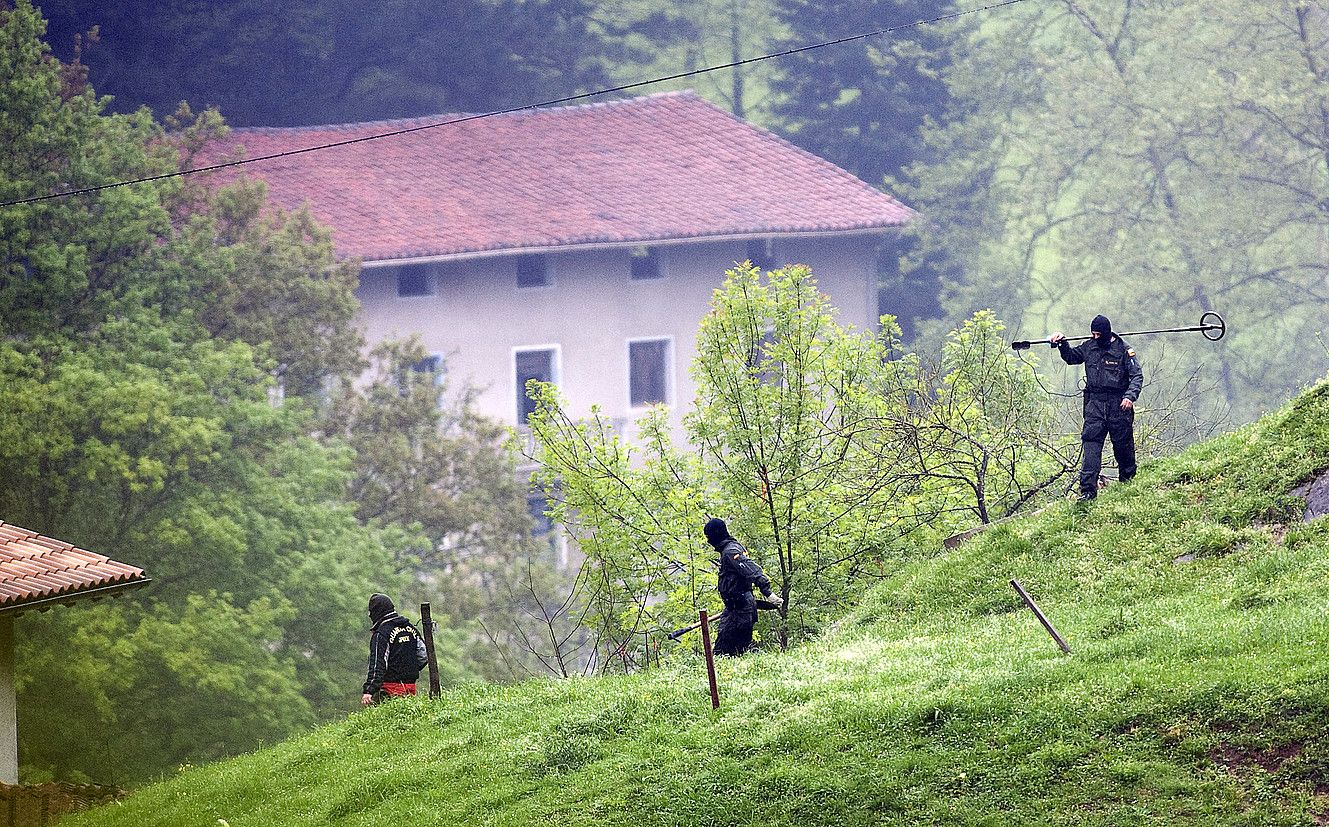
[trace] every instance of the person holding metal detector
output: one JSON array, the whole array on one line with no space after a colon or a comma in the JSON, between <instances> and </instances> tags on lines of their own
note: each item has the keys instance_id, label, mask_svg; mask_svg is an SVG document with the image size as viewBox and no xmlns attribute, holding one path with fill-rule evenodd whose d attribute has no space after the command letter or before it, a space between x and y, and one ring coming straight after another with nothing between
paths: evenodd
<instances>
[{"instance_id":1,"label":"person holding metal detector","mask_svg":"<svg viewBox=\"0 0 1329 827\"><path fill-rule=\"evenodd\" d=\"M750 648L757 615L758 603L752 592L754 585L758 588L771 608L777 608L783 604L783 597L773 593L769 579L759 565L749 557L744 547L728 533L726 524L722 519L712 518L704 525L704 533L707 540L719 555L719 570L717 588L725 608L719 619L719 628L715 643L716 655L741 656Z\"/></svg>"},{"instance_id":2,"label":"person holding metal detector","mask_svg":"<svg viewBox=\"0 0 1329 827\"><path fill-rule=\"evenodd\" d=\"M1080 502L1092 501L1097 495L1104 439L1110 437L1120 481L1127 482L1135 476L1137 468L1133 435L1134 406L1142 389L1143 372L1134 350L1112 332L1110 319L1098 314L1091 322L1091 337L1073 348L1061 332L1053 333L1047 341L1057 347L1062 360L1069 365L1084 364L1086 375L1084 394L1084 422L1082 432L1083 462L1080 478Z\"/></svg>"}]
</instances>

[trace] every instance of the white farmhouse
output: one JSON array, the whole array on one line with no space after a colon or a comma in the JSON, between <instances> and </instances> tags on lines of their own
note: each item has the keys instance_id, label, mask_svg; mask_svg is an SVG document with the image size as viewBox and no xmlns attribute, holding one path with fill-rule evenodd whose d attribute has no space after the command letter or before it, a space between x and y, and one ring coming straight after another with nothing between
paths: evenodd
<instances>
[{"instance_id":1,"label":"white farmhouse","mask_svg":"<svg viewBox=\"0 0 1329 827\"><path fill-rule=\"evenodd\" d=\"M317 218L330 227L339 255L363 260L359 296L368 343L415 333L449 376L485 388L478 401L483 413L519 425L532 409L523 392L525 379L555 381L578 416L597 403L608 416L627 422L656 402L682 408L695 391L686 369L694 354L696 329L725 270L747 258L766 268L794 262L810 265L845 322L871 328L877 320L876 258L881 242L915 215L908 207L843 170L688 93L668 93L614 102L481 117L452 116L314 127L236 129L229 138L251 158L396 131L402 134L255 163L243 169L267 182L271 200L289 209L308 202Z\"/></svg>"}]
</instances>

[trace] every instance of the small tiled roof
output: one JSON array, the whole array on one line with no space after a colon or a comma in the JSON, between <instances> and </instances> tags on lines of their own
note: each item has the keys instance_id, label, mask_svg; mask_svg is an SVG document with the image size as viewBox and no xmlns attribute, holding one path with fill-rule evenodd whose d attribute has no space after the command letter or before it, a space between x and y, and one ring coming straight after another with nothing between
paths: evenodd
<instances>
[{"instance_id":1,"label":"small tiled roof","mask_svg":"<svg viewBox=\"0 0 1329 827\"><path fill-rule=\"evenodd\" d=\"M0 614L55 602L63 602L96 593L145 584L149 580L141 569L114 561L109 558L4 522L0 520Z\"/></svg>"},{"instance_id":2,"label":"small tiled roof","mask_svg":"<svg viewBox=\"0 0 1329 827\"><path fill-rule=\"evenodd\" d=\"M609 103L535 110L485 117L405 134L235 167L211 175L223 181L243 172L267 181L271 200L289 209L308 201L319 220L331 227L338 253L371 261L473 255L488 252L742 236L877 231L906 224L915 214L908 207L836 166L730 114L690 92L660 94ZM448 115L427 118L311 127L237 129L195 158L195 167L219 161L240 146L240 156L251 158L445 121Z\"/></svg>"}]
</instances>

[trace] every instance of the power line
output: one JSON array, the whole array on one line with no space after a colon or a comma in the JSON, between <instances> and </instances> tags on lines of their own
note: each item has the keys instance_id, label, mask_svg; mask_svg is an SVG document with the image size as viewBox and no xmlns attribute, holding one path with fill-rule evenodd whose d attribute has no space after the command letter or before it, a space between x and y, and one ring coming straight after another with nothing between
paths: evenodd
<instances>
[{"instance_id":1,"label":"power line","mask_svg":"<svg viewBox=\"0 0 1329 827\"><path fill-rule=\"evenodd\" d=\"M929 19L916 21L758 56L585 93L493 111L466 115L446 120L297 149L219 163L188 170L183 170L1 202L1 208L97 192L110 189L164 180L319 151L502 115L574 102L756 63L865 39L914 27L938 23L1021 3L1028 0L1005 0L1000 2L977 7Z\"/></svg>"}]
</instances>

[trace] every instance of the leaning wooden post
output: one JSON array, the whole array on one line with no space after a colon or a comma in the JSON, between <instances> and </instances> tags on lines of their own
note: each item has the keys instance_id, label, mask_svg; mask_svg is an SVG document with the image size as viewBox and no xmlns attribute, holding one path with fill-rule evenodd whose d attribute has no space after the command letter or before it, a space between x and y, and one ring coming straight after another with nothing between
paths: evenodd
<instances>
[{"instance_id":1,"label":"leaning wooden post","mask_svg":"<svg viewBox=\"0 0 1329 827\"><path fill-rule=\"evenodd\" d=\"M1066 642L1041 611L1034 601L1016 580L1012 579L1010 583L1041 623L1063 652L1067 653L1071 652Z\"/></svg>"},{"instance_id":2,"label":"leaning wooden post","mask_svg":"<svg viewBox=\"0 0 1329 827\"><path fill-rule=\"evenodd\" d=\"M433 622L431 616L431 608L430 603L426 602L420 605L422 626L428 659L429 681L429 698L438 698L441 694L441 686L433 636Z\"/></svg>"},{"instance_id":3,"label":"leaning wooden post","mask_svg":"<svg viewBox=\"0 0 1329 827\"><path fill-rule=\"evenodd\" d=\"M700 610L700 624L702 633L703 645L707 668L711 700L713 709L718 709L720 704L711 641L709 633L708 611Z\"/></svg>"}]
</instances>

